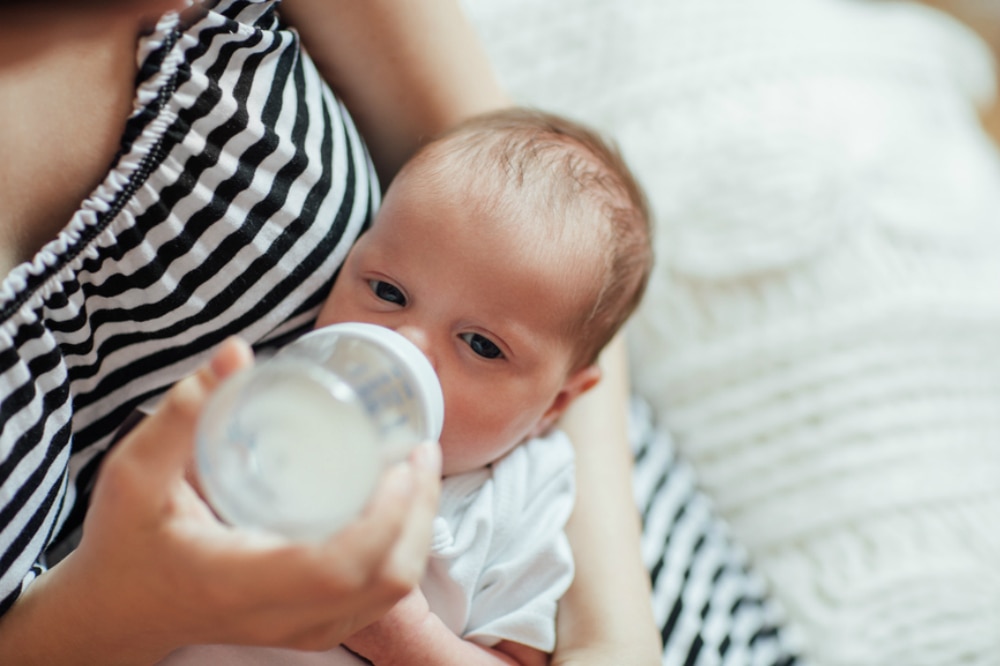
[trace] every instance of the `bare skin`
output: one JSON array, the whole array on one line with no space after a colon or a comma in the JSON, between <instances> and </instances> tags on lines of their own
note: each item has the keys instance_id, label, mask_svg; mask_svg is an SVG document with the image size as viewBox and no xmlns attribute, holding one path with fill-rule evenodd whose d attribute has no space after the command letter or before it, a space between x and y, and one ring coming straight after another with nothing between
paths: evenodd
<instances>
[{"instance_id":1,"label":"bare skin","mask_svg":"<svg viewBox=\"0 0 1000 666\"><path fill-rule=\"evenodd\" d=\"M43 15L23 10L0 22L0 127L19 129L0 133L0 199L0 274L7 274L13 266L28 260L61 230L82 201L103 178L117 150L121 133L132 106L137 16L105 11L68 11L63 21L53 21L47 12Z\"/></svg>"},{"instance_id":2,"label":"bare skin","mask_svg":"<svg viewBox=\"0 0 1000 666\"><path fill-rule=\"evenodd\" d=\"M282 0L281 14L294 25L324 78L339 92L353 115L369 147L384 187L418 146L470 115L510 105L510 101L499 85L473 31L454 0L428 0L413 3L373 0L361 3L342 0Z\"/></svg>"},{"instance_id":3,"label":"bare skin","mask_svg":"<svg viewBox=\"0 0 1000 666\"><path fill-rule=\"evenodd\" d=\"M578 491L573 513L567 526L567 533L573 548L577 576L560 604L557 620L557 648L552 664L562 666L612 664L659 665L663 657L658 628L648 608L623 603L622 598L649 600L650 583L637 546L641 531L638 513L632 501L632 463L626 431L629 384L625 341L621 334L604 351L600 360L603 380L569 406L561 425L575 444L578 487L597 489L601 491Z\"/></svg>"}]
</instances>

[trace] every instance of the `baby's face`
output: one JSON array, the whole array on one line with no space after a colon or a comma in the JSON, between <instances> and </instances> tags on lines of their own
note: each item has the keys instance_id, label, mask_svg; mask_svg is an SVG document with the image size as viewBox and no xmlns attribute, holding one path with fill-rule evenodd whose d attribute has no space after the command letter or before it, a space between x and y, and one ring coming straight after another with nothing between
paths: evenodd
<instances>
[{"instance_id":1,"label":"baby's face","mask_svg":"<svg viewBox=\"0 0 1000 666\"><path fill-rule=\"evenodd\" d=\"M362 236L349 255L318 320L318 327L351 320L390 327L410 339L428 356L440 379L445 400L445 420L441 438L445 475L476 469L498 458L527 437L540 434L581 390L589 388L597 379L594 367L570 374L574 348L567 326L589 305L597 279L581 277L595 274L590 268L543 246L530 225L511 224L496 211L469 205L471 198L455 187L433 190L412 177L394 182L371 230Z\"/></svg>"}]
</instances>

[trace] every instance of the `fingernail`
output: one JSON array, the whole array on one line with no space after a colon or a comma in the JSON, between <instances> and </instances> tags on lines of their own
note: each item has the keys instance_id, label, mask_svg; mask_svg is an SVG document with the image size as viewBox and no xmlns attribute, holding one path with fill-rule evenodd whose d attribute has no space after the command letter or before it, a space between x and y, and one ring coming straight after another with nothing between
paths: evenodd
<instances>
[{"instance_id":1,"label":"fingernail","mask_svg":"<svg viewBox=\"0 0 1000 666\"><path fill-rule=\"evenodd\" d=\"M416 447L413 453L412 458L413 464L418 468L431 471L439 475L441 471L441 451L438 442L429 441L421 444Z\"/></svg>"}]
</instances>

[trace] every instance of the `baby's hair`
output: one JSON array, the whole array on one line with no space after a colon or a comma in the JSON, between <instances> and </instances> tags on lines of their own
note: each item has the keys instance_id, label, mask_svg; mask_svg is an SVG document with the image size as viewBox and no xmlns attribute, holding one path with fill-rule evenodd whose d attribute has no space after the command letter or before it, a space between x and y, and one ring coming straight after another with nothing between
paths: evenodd
<instances>
[{"instance_id":1,"label":"baby's hair","mask_svg":"<svg viewBox=\"0 0 1000 666\"><path fill-rule=\"evenodd\" d=\"M454 165L459 165L461 174L473 174L476 179L502 172L507 180L489 187L495 199L490 205L511 205L508 200L527 201L557 211L547 217L562 218L567 228L588 224L597 232L582 237L606 244L604 276L595 294L591 309L574 322L569 332L578 343L573 370L591 364L638 306L646 287L653 262L650 216L643 192L614 144L584 125L561 116L533 109L514 107L475 116L448 131L418 153L418 158L428 153L447 156L449 177L454 177ZM516 190L517 197L503 197L512 190Z\"/></svg>"}]
</instances>

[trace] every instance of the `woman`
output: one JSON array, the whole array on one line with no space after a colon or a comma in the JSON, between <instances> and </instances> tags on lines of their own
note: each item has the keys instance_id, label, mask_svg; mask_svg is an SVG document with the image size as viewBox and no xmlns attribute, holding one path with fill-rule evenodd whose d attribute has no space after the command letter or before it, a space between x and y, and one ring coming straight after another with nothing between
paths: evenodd
<instances>
[{"instance_id":1,"label":"woman","mask_svg":"<svg viewBox=\"0 0 1000 666\"><path fill-rule=\"evenodd\" d=\"M261 348L308 327L346 249L365 225L379 198L372 162L386 181L419 141L467 115L507 103L452 3L336 3L302 0L282 6L283 15L300 27L322 73L343 96L371 149L371 163L347 112L330 94L292 33L279 27L273 2L232 2L182 9L178 1L33 4L7 8L0 24L0 186L3 274L2 476L0 482L5 527L1 536L3 616L0 620L0 663L151 663L181 644L230 642L318 649L333 645L379 616L417 582L426 553L439 473L436 449L428 444L386 478L366 515L328 542L315 546L276 544L228 530L215 521L183 478L199 407L222 378L250 362L246 348L231 342L169 392L156 411L105 456L104 452L129 413L197 368L226 337L237 334ZM626 450L610 439L581 447L581 483L607 512L580 505L588 520L573 523L580 576L561 613L557 663L655 663L658 658L633 524L618 520L614 507L630 510ZM44 574L40 554L72 539L90 501L80 545ZM621 470L613 487L596 483L594 471L603 467ZM621 579L621 550L636 564Z\"/></svg>"}]
</instances>

